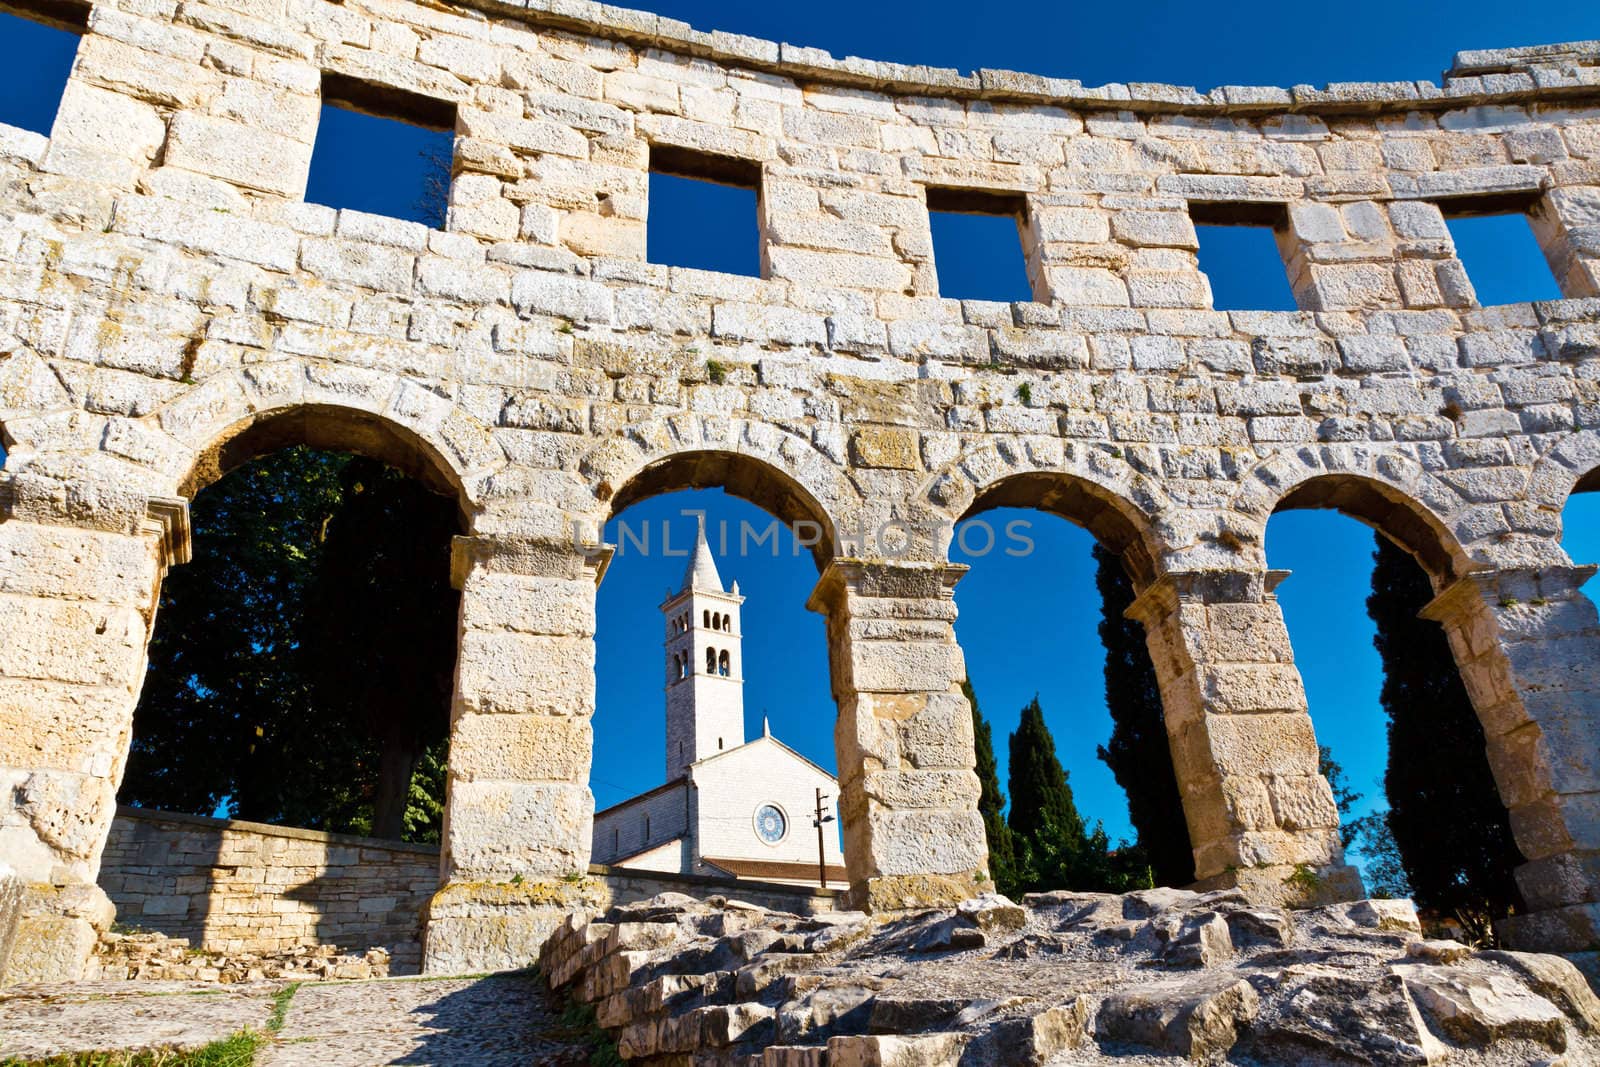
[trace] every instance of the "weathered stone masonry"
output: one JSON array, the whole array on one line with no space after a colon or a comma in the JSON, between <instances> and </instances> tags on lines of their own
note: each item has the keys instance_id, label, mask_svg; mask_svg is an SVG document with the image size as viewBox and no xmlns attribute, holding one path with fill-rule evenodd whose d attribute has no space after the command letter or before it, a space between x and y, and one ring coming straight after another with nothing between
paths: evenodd
<instances>
[{"instance_id":1,"label":"weathered stone masonry","mask_svg":"<svg viewBox=\"0 0 1600 1067\"><path fill-rule=\"evenodd\" d=\"M848 865L859 902L888 908L969 894L984 860L944 527L897 553L861 533L891 522L943 525L992 505L1036 505L1084 524L1128 563L1160 677L1199 881L1281 898L1296 867L1317 870L1324 895L1355 893L1260 537L1277 507L1335 507L1368 521L1417 555L1440 593L1428 613L1446 627L1489 736L1490 757L1528 863L1517 874L1532 909L1510 933L1527 946L1582 950L1600 935L1600 625L1559 540L1561 506L1600 464L1600 44L1461 54L1443 82L1194 90L880 64L740 37L576 0L425 6L397 0L110 0L95 4L50 137L0 129L0 417L7 449L0 569L0 853L26 886L7 979L72 974L111 908L95 887L162 573L185 559L185 500L232 465L290 442L354 449L391 461L456 495L464 522L455 567L463 593L443 878L426 918L430 967L529 957L552 915L582 903L589 845L594 599L607 551L577 538L629 503L676 487L722 485L785 518L820 523L818 609L828 614ZM321 94L455 124L454 176L445 231L302 202ZM663 166L758 174L764 278L738 278L644 262L651 156ZM934 201L1003 203L1019 213L1035 301L1012 305L940 299L925 210ZM1526 210L1568 300L1480 309L1442 222L1454 210ZM1302 312L1215 312L1194 255L1196 220L1272 223Z\"/></svg>"}]
</instances>

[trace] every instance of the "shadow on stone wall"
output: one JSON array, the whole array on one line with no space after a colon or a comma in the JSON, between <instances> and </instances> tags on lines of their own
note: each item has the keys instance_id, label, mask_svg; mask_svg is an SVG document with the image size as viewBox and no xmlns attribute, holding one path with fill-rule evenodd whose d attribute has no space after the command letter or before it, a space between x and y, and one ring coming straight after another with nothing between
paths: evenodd
<instances>
[{"instance_id":1,"label":"shadow on stone wall","mask_svg":"<svg viewBox=\"0 0 1600 1067\"><path fill-rule=\"evenodd\" d=\"M438 847L124 807L119 810L105 851L99 882L117 907L119 923L190 940L193 945L224 952L277 953L303 946L331 944L350 954L381 946L392 954L391 974L415 973L420 969L421 910L438 886Z\"/></svg>"}]
</instances>

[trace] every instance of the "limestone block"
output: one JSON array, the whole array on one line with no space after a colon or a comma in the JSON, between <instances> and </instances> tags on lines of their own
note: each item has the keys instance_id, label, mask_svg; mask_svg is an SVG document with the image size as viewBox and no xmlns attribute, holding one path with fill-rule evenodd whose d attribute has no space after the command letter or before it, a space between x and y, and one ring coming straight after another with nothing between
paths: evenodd
<instances>
[{"instance_id":1,"label":"limestone block","mask_svg":"<svg viewBox=\"0 0 1600 1067\"><path fill-rule=\"evenodd\" d=\"M117 201L112 229L129 235L160 241L197 252L221 255L281 271L293 270L300 240L292 229L257 222L228 212L196 210L178 202L158 198L124 197Z\"/></svg>"},{"instance_id":2,"label":"limestone block","mask_svg":"<svg viewBox=\"0 0 1600 1067\"><path fill-rule=\"evenodd\" d=\"M579 784L452 780L450 792L446 847L446 869L455 878L555 877L587 868L592 835L593 800L585 786Z\"/></svg>"},{"instance_id":3,"label":"limestone block","mask_svg":"<svg viewBox=\"0 0 1600 1067\"><path fill-rule=\"evenodd\" d=\"M1121 210L1112 217L1112 231L1117 239L1131 245L1176 248L1193 250L1198 248L1198 241L1192 221L1184 211Z\"/></svg>"},{"instance_id":4,"label":"limestone block","mask_svg":"<svg viewBox=\"0 0 1600 1067\"><path fill-rule=\"evenodd\" d=\"M333 239L313 239L305 241L300 252L300 264L303 269L327 281L359 286L386 292L407 293L411 290L416 261L416 257L407 251L368 243Z\"/></svg>"},{"instance_id":5,"label":"limestone block","mask_svg":"<svg viewBox=\"0 0 1600 1067\"><path fill-rule=\"evenodd\" d=\"M1114 994L1103 1003L1097 1018L1096 1034L1104 1040L1124 1041L1195 1060L1204 1061L1224 1057L1238 1039L1241 1028L1250 1025L1259 1009L1259 997L1249 983L1224 973L1188 982L1153 983L1142 989Z\"/></svg>"},{"instance_id":6,"label":"limestone block","mask_svg":"<svg viewBox=\"0 0 1600 1067\"><path fill-rule=\"evenodd\" d=\"M9 521L0 526L0 590L15 595L69 599L140 608L150 603L155 575L154 547L148 539L74 527Z\"/></svg>"},{"instance_id":7,"label":"limestone block","mask_svg":"<svg viewBox=\"0 0 1600 1067\"><path fill-rule=\"evenodd\" d=\"M48 170L65 173L97 173L116 185L130 186L155 156L167 134L166 122L154 106L123 94L96 87L75 79L69 80L57 110L43 166Z\"/></svg>"},{"instance_id":8,"label":"limestone block","mask_svg":"<svg viewBox=\"0 0 1600 1067\"><path fill-rule=\"evenodd\" d=\"M850 454L856 463L866 467L909 470L920 469L916 432L898 427L878 426L857 429L850 439Z\"/></svg>"},{"instance_id":9,"label":"limestone block","mask_svg":"<svg viewBox=\"0 0 1600 1067\"><path fill-rule=\"evenodd\" d=\"M965 872L987 867L987 846L981 818L974 805L969 811L895 810L872 808L867 815L871 838L871 875L914 876L930 873ZM847 848L846 855L855 879L855 857Z\"/></svg>"},{"instance_id":10,"label":"limestone block","mask_svg":"<svg viewBox=\"0 0 1600 1067\"><path fill-rule=\"evenodd\" d=\"M0 765L65 771L107 778L121 761L123 741L132 713L133 701L125 688L97 688L16 678L0 678Z\"/></svg>"},{"instance_id":11,"label":"limestone block","mask_svg":"<svg viewBox=\"0 0 1600 1067\"><path fill-rule=\"evenodd\" d=\"M523 713L586 716L592 711L593 693L594 648L592 640L468 630L461 637L458 656L456 694L458 708L495 713ZM587 678L587 684L574 683Z\"/></svg>"},{"instance_id":12,"label":"limestone block","mask_svg":"<svg viewBox=\"0 0 1600 1067\"><path fill-rule=\"evenodd\" d=\"M528 714L517 715L466 713L453 723L449 764L452 776L459 780L555 781L582 784L587 782L592 750L592 729L586 719Z\"/></svg>"},{"instance_id":13,"label":"limestone block","mask_svg":"<svg viewBox=\"0 0 1600 1067\"><path fill-rule=\"evenodd\" d=\"M614 302L610 290L605 286L589 281L536 271L525 271L516 275L512 284L512 304L524 315L546 315L581 322L608 324L613 318Z\"/></svg>"},{"instance_id":14,"label":"limestone block","mask_svg":"<svg viewBox=\"0 0 1600 1067\"><path fill-rule=\"evenodd\" d=\"M1300 711L1279 713L1207 715L1206 722L1212 756L1222 774L1300 776L1316 774L1316 743L1309 716Z\"/></svg>"},{"instance_id":15,"label":"limestone block","mask_svg":"<svg viewBox=\"0 0 1600 1067\"><path fill-rule=\"evenodd\" d=\"M462 590L463 613L462 622L466 628L488 630L501 629L539 635L586 637L595 633L595 586L591 580L541 577L476 570L468 578Z\"/></svg>"},{"instance_id":16,"label":"limestone block","mask_svg":"<svg viewBox=\"0 0 1600 1067\"><path fill-rule=\"evenodd\" d=\"M909 267L897 259L790 247L773 247L768 250L770 276L820 288L839 288L879 290L901 293L911 289L912 273Z\"/></svg>"},{"instance_id":17,"label":"limestone block","mask_svg":"<svg viewBox=\"0 0 1600 1067\"><path fill-rule=\"evenodd\" d=\"M827 1047L827 1062L833 1067L932 1067L956 1062L971 1039L971 1035L954 1032L912 1036L846 1036L830 1038Z\"/></svg>"},{"instance_id":18,"label":"limestone block","mask_svg":"<svg viewBox=\"0 0 1600 1067\"><path fill-rule=\"evenodd\" d=\"M1446 1034L1470 1045L1486 1046L1503 1039L1527 1039L1561 1052L1567 1047L1566 1028L1563 1012L1548 1000L1529 991L1507 976L1454 973L1440 967L1395 967L1402 976L1407 989L1420 1010Z\"/></svg>"},{"instance_id":19,"label":"limestone block","mask_svg":"<svg viewBox=\"0 0 1600 1067\"><path fill-rule=\"evenodd\" d=\"M260 127L184 111L172 118L164 151L164 164L216 177L247 188L292 197L303 196L310 167L311 145L307 141L277 134Z\"/></svg>"},{"instance_id":20,"label":"limestone block","mask_svg":"<svg viewBox=\"0 0 1600 1067\"><path fill-rule=\"evenodd\" d=\"M0 677L31 678L95 686L127 686L136 675L144 650L146 623L139 611L128 607L49 600L0 594L0 606L14 630L15 639L0 644Z\"/></svg>"}]
</instances>

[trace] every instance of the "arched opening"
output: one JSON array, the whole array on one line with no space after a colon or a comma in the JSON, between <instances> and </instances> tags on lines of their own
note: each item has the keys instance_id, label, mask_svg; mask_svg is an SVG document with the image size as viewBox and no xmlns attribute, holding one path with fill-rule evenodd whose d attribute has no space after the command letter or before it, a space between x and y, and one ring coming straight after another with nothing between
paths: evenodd
<instances>
[{"instance_id":1,"label":"arched opening","mask_svg":"<svg viewBox=\"0 0 1600 1067\"><path fill-rule=\"evenodd\" d=\"M1563 509L1561 519L1561 544L1567 555L1579 565L1600 563L1600 467L1596 467L1576 481Z\"/></svg>"},{"instance_id":2,"label":"arched opening","mask_svg":"<svg viewBox=\"0 0 1600 1067\"><path fill-rule=\"evenodd\" d=\"M826 525L814 499L785 476L750 457L700 453L666 459L638 473L619 488L603 537L616 548L598 592L596 642L597 684L591 788L596 798L594 863L664 872L818 885L816 834L790 834L777 848L763 841L747 814L755 800L812 810L819 789L830 814L837 800L828 651L823 618L805 608L818 576L813 544ZM640 655L656 655L663 638L688 667L687 678L662 692L637 670ZM843 858L835 825L824 839L829 888L844 888ZM654 836L646 842L636 813L649 805ZM794 531L788 516L809 524Z\"/></svg>"},{"instance_id":3,"label":"arched opening","mask_svg":"<svg viewBox=\"0 0 1600 1067\"><path fill-rule=\"evenodd\" d=\"M991 875L1003 893L1064 889L1115 891L1194 882L1195 864L1166 730L1159 689L1141 625L1124 616L1139 583L1151 578L1154 566L1137 509L1102 488L1069 476L1030 474L1004 480L979 496L957 525L949 558L971 568L956 587L956 630L968 670L967 695L980 717L975 719L984 819L989 838Z\"/></svg>"},{"instance_id":4,"label":"arched opening","mask_svg":"<svg viewBox=\"0 0 1600 1067\"><path fill-rule=\"evenodd\" d=\"M1277 590L1316 733L1323 770L1339 807L1341 838L1372 896L1411 897L1433 930L1481 942L1494 941L1493 922L1524 909L1512 872L1523 862L1488 759L1485 731L1441 624L1418 615L1460 573L1462 554L1439 522L1390 486L1358 476L1330 475L1303 482L1283 497L1267 527L1267 565L1291 573Z\"/></svg>"},{"instance_id":5,"label":"arched opening","mask_svg":"<svg viewBox=\"0 0 1600 1067\"><path fill-rule=\"evenodd\" d=\"M193 559L165 576L118 801L127 806L112 834L170 835L186 844L169 852L180 884L204 880L181 913L145 898L141 879L111 862L102 867L102 883L125 921L202 943L336 943L342 951L388 947L401 971L421 962L415 934L428 880L438 876L437 847L445 804L447 753L459 596L450 586L450 538L462 531L462 507L446 471L407 433L364 414L292 411L240 424L202 457L182 484L192 500ZM260 866L285 853L275 825L394 841L358 852L322 838L295 838L313 875L292 886L261 878ZM173 822L166 814L228 819L228 841L261 840L225 864L187 846L195 841L224 842L222 825ZM244 915L212 904L243 891L274 897ZM352 915L345 911L354 897L393 898L392 906ZM382 884L420 887L397 893L379 892Z\"/></svg>"}]
</instances>

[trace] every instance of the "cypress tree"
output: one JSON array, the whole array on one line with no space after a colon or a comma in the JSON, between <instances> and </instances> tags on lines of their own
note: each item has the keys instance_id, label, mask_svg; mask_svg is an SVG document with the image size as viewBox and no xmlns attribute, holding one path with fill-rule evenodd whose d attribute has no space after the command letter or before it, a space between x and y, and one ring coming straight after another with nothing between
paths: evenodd
<instances>
[{"instance_id":1,"label":"cypress tree","mask_svg":"<svg viewBox=\"0 0 1600 1067\"><path fill-rule=\"evenodd\" d=\"M1083 821L1076 808L1066 773L1056 754L1053 738L1044 720L1037 695L1022 711L1018 729L1009 736L1009 794L1011 805L1008 823L1011 831L1020 840L1037 839L1046 827L1073 840L1084 838Z\"/></svg>"},{"instance_id":2,"label":"cypress tree","mask_svg":"<svg viewBox=\"0 0 1600 1067\"><path fill-rule=\"evenodd\" d=\"M997 891L1009 895L1017 890L1013 837L1003 815L1005 797L1000 787L990 724L982 715L970 680L962 680L962 690L970 705L975 739L976 770L981 786L979 805L985 828L989 854L989 872Z\"/></svg>"},{"instance_id":3,"label":"cypress tree","mask_svg":"<svg viewBox=\"0 0 1600 1067\"><path fill-rule=\"evenodd\" d=\"M1134 599L1134 589L1119 556L1096 544L1093 551L1097 567L1096 584L1101 597L1102 619L1097 629L1106 653L1105 667L1106 703L1115 725L1108 745L1098 747L1098 758L1108 766L1128 798L1130 819L1137 832L1138 847L1157 885L1176 886L1194 881L1194 861L1165 725L1160 691L1142 626L1124 615Z\"/></svg>"},{"instance_id":4,"label":"cypress tree","mask_svg":"<svg viewBox=\"0 0 1600 1067\"><path fill-rule=\"evenodd\" d=\"M1487 759L1483 729L1465 689L1445 635L1437 624L1417 617L1433 595L1427 576L1406 552L1379 535L1374 556L1373 590L1366 607L1376 626L1375 643L1386 672L1380 700L1388 717L1389 759L1384 783L1391 807L1387 821L1418 905L1455 916L1476 933L1487 934L1489 921L1522 907L1512 872L1523 860L1511 834L1508 814L1498 794Z\"/></svg>"},{"instance_id":5,"label":"cypress tree","mask_svg":"<svg viewBox=\"0 0 1600 1067\"><path fill-rule=\"evenodd\" d=\"M1127 855L1112 853L1108 836L1098 823L1090 831L1077 810L1067 774L1056 755L1054 742L1036 696L1022 711L1018 729L1010 735L1009 791L1011 807L1008 821L1015 858L1015 881L1018 892L1061 889L1117 892L1149 886L1148 865L1136 849Z\"/></svg>"}]
</instances>

